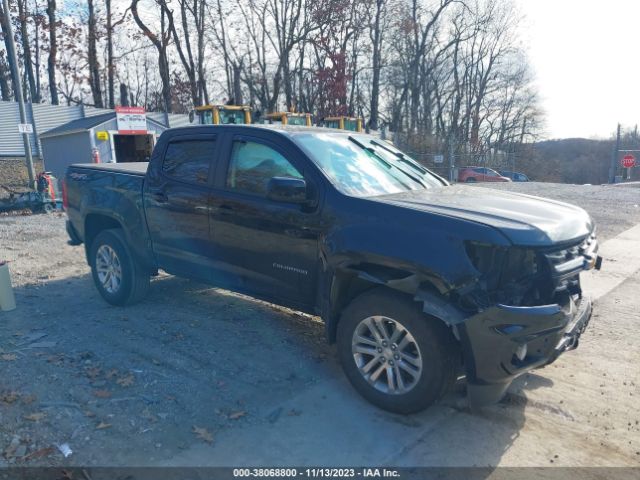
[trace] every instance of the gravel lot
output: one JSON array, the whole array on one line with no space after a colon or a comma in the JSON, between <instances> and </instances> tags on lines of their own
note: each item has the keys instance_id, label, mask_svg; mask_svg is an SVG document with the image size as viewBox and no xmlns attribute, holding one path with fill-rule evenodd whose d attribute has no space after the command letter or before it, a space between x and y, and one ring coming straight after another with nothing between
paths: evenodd
<instances>
[{"instance_id":1,"label":"gravel lot","mask_svg":"<svg viewBox=\"0 0 640 480\"><path fill-rule=\"evenodd\" d=\"M441 404L418 415L403 417L379 411L359 398L350 388L335 361L333 349L325 344L322 324L317 319L194 282L163 275L153 281L150 295L142 304L122 309L105 304L94 289L81 247L67 246L63 214L0 217L0 257L10 260L18 308L0 316L0 465L264 465L283 464L523 466L640 466L640 338L637 334L640 276L638 271L596 304L597 313L578 350L567 354L552 366L520 378L501 404L471 413L460 391L452 393ZM587 208L597 221L601 242L640 223L639 190L631 188L514 183L497 186L575 203ZM65 459L56 446L68 442L74 454Z\"/></svg>"}]
</instances>

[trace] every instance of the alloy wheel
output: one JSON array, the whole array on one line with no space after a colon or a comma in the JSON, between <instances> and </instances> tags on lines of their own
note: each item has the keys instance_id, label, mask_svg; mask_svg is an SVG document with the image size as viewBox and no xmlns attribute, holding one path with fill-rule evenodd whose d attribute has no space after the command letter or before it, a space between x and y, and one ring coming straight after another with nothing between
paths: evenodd
<instances>
[{"instance_id":1,"label":"alloy wheel","mask_svg":"<svg viewBox=\"0 0 640 480\"><path fill-rule=\"evenodd\" d=\"M360 322L354 331L352 339L352 354L359 371L365 380L376 389L387 394L404 394L412 390L421 378L423 365L419 347L414 337L399 321L385 316L370 316Z\"/></svg>"},{"instance_id":2,"label":"alloy wheel","mask_svg":"<svg viewBox=\"0 0 640 480\"><path fill-rule=\"evenodd\" d=\"M101 245L96 252L96 272L99 280L104 290L111 294L117 293L120 288L122 280L122 269L120 260L114 249L108 245Z\"/></svg>"}]
</instances>

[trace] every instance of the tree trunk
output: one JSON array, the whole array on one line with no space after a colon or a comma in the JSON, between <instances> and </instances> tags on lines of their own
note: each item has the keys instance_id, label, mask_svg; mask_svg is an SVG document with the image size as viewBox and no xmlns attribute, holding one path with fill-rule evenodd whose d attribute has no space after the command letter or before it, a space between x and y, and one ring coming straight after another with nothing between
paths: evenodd
<instances>
[{"instance_id":1,"label":"tree trunk","mask_svg":"<svg viewBox=\"0 0 640 480\"><path fill-rule=\"evenodd\" d=\"M23 59L26 79L28 84L31 101L34 103L39 103L41 99L40 97L40 93L37 88L33 65L32 55L29 37L27 20L28 14L26 7L26 0L18 0L18 17L20 29L20 33L23 50Z\"/></svg>"},{"instance_id":2,"label":"tree trunk","mask_svg":"<svg viewBox=\"0 0 640 480\"><path fill-rule=\"evenodd\" d=\"M111 0L105 0L106 14L107 54L107 76L108 104L110 109L115 109L115 79L114 81L115 71L113 49L113 26L112 21Z\"/></svg>"},{"instance_id":3,"label":"tree trunk","mask_svg":"<svg viewBox=\"0 0 640 480\"><path fill-rule=\"evenodd\" d=\"M167 47L169 40L166 34L164 9L162 10L161 19L161 28L159 36L153 33L140 18L137 7L140 0L132 0L131 11L133 17L136 23L145 35L154 45L158 52L158 61L160 74L162 85L162 95L164 107L166 113L172 113L171 103L170 74L168 65L167 52ZM145 77L148 79L148 75Z\"/></svg>"},{"instance_id":4,"label":"tree trunk","mask_svg":"<svg viewBox=\"0 0 640 480\"><path fill-rule=\"evenodd\" d=\"M97 43L96 20L94 4L94 0L87 0L88 10L89 15L88 20L88 52L89 74L89 81L93 98L93 103L96 108L104 108L104 103L103 103L99 64L97 54Z\"/></svg>"},{"instance_id":5,"label":"tree trunk","mask_svg":"<svg viewBox=\"0 0 640 480\"><path fill-rule=\"evenodd\" d=\"M0 96L3 101L11 101L11 94L8 80L9 74L8 67L4 60L4 58L0 58Z\"/></svg>"},{"instance_id":6,"label":"tree trunk","mask_svg":"<svg viewBox=\"0 0 640 480\"><path fill-rule=\"evenodd\" d=\"M48 77L51 102L54 106L59 104L58 91L56 77L57 38L56 35L57 28L56 19L56 0L47 0L47 12L49 27L49 51L47 63L48 65Z\"/></svg>"},{"instance_id":7,"label":"tree trunk","mask_svg":"<svg viewBox=\"0 0 640 480\"><path fill-rule=\"evenodd\" d=\"M378 130L379 105L380 87L381 61L382 34L381 27L382 6L385 0L376 0L376 9L372 35L370 35L372 43L372 81L371 94L370 109L369 128L373 130Z\"/></svg>"},{"instance_id":8,"label":"tree trunk","mask_svg":"<svg viewBox=\"0 0 640 480\"><path fill-rule=\"evenodd\" d=\"M13 93L14 98L16 94L16 80L12 72L17 72L18 70L17 65L12 65L13 57L7 54L7 59L8 65L7 65L9 72L5 75L10 75L12 82L11 82ZM3 32L7 32L8 28L6 22L10 21L8 14L5 14L2 1L0 1L0 24ZM8 52L10 51L8 36L4 35L5 47L5 51ZM4 71L5 65L3 61L4 57L0 57L0 71ZM2 78L6 81L6 76L2 74ZM4 89L3 92L2 90L4 100ZM7 84L7 92L9 91ZM9 100L11 99L9 96Z\"/></svg>"},{"instance_id":9,"label":"tree trunk","mask_svg":"<svg viewBox=\"0 0 640 480\"><path fill-rule=\"evenodd\" d=\"M120 83L120 102L121 106L129 106L129 100L128 96L127 87L124 83Z\"/></svg>"},{"instance_id":10,"label":"tree trunk","mask_svg":"<svg viewBox=\"0 0 640 480\"><path fill-rule=\"evenodd\" d=\"M234 101L235 105L242 105L243 100L240 79L241 69L241 65L234 63L233 68L233 77L234 97Z\"/></svg>"},{"instance_id":11,"label":"tree trunk","mask_svg":"<svg viewBox=\"0 0 640 480\"><path fill-rule=\"evenodd\" d=\"M292 81L288 57L290 56L287 53L286 59L283 65L283 79L285 95L285 110L290 111L294 106L295 108L293 97L293 90Z\"/></svg>"}]
</instances>

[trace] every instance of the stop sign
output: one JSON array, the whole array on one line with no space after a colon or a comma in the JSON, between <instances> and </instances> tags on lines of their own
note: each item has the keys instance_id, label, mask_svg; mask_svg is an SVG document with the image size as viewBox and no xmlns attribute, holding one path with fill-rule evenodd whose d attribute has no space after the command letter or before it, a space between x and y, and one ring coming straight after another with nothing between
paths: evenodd
<instances>
[{"instance_id":1,"label":"stop sign","mask_svg":"<svg viewBox=\"0 0 640 480\"><path fill-rule=\"evenodd\" d=\"M626 154L622 159L621 163L624 168L631 168L635 166L635 157L630 154Z\"/></svg>"}]
</instances>

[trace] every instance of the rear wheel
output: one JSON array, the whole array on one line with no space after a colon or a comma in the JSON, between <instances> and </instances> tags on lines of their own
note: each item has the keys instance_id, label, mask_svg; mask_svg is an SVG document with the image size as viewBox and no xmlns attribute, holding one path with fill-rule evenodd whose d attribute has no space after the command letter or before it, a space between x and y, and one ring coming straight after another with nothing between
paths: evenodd
<instances>
[{"instance_id":1,"label":"rear wheel","mask_svg":"<svg viewBox=\"0 0 640 480\"><path fill-rule=\"evenodd\" d=\"M385 289L374 289L359 296L350 303L343 313L338 326L338 353L345 373L358 392L376 406L393 412L406 414L423 410L447 392L455 379L457 360L455 340L442 322L423 313L417 304L401 294Z\"/></svg>"},{"instance_id":2,"label":"rear wheel","mask_svg":"<svg viewBox=\"0 0 640 480\"><path fill-rule=\"evenodd\" d=\"M90 260L94 282L100 294L108 303L121 306L135 303L141 300L146 294L149 288L150 275L142 268L129 251L121 229L109 229L99 233L92 242L90 252Z\"/></svg>"}]
</instances>

